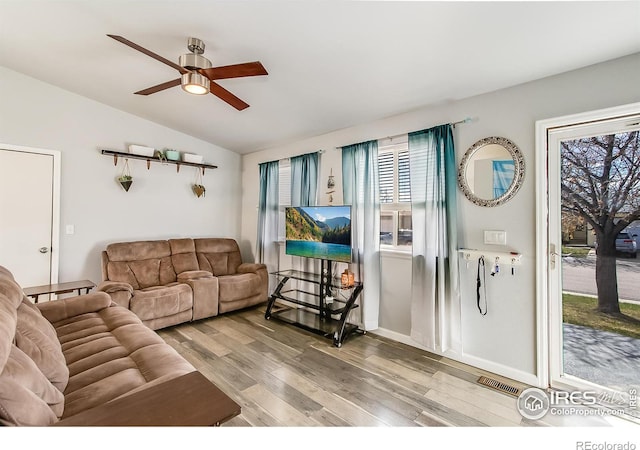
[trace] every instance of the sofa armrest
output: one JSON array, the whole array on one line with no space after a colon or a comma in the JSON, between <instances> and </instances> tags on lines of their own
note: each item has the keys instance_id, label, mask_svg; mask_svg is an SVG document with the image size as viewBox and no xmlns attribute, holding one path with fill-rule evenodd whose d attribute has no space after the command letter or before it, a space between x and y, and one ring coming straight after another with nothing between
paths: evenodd
<instances>
[{"instance_id":1,"label":"sofa armrest","mask_svg":"<svg viewBox=\"0 0 640 450\"><path fill-rule=\"evenodd\" d=\"M210 272L202 270L193 270L189 271L185 271L177 275L177 282L185 282L191 280L204 279L209 278L213 278L213 274Z\"/></svg>"},{"instance_id":2,"label":"sofa armrest","mask_svg":"<svg viewBox=\"0 0 640 450\"><path fill-rule=\"evenodd\" d=\"M191 287L193 295L193 314L192 319L197 320L218 315L219 309L219 280L207 271L190 271L190 273L195 273L200 272L208 275L203 277L197 278L181 277L185 273L178 275L178 281Z\"/></svg>"},{"instance_id":3,"label":"sofa armrest","mask_svg":"<svg viewBox=\"0 0 640 450\"><path fill-rule=\"evenodd\" d=\"M42 303L36 305L47 320L52 323L72 317L87 313L99 311L107 307L111 306L112 302L110 296L103 292L95 292L91 293Z\"/></svg>"},{"instance_id":4,"label":"sofa armrest","mask_svg":"<svg viewBox=\"0 0 640 450\"><path fill-rule=\"evenodd\" d=\"M96 291L99 291L107 293L115 303L128 309L129 309L130 301L133 295L134 291L133 287L128 283L124 282L112 281L107 280L102 282L97 286Z\"/></svg>"},{"instance_id":5,"label":"sofa armrest","mask_svg":"<svg viewBox=\"0 0 640 450\"><path fill-rule=\"evenodd\" d=\"M108 293L113 293L119 291L127 291L133 294L134 290L132 286L128 283L124 282L112 281L102 281L96 288L96 290Z\"/></svg>"},{"instance_id":6,"label":"sofa armrest","mask_svg":"<svg viewBox=\"0 0 640 450\"><path fill-rule=\"evenodd\" d=\"M267 270L267 266L264 264L252 263L243 263L238 266L237 273L256 273L261 269Z\"/></svg>"}]
</instances>

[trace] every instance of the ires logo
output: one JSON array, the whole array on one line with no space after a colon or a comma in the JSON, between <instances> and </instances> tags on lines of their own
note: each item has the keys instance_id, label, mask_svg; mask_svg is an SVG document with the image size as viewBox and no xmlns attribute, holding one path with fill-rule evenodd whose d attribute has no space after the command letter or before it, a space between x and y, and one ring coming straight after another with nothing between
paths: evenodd
<instances>
[{"instance_id":1,"label":"ires logo","mask_svg":"<svg viewBox=\"0 0 640 450\"><path fill-rule=\"evenodd\" d=\"M571 392L557 391L553 391L549 393L550 404L554 406L571 406L580 405L589 406L596 405L599 397L597 393L592 391L583 391L585 392L578 391Z\"/></svg>"},{"instance_id":2,"label":"ires logo","mask_svg":"<svg viewBox=\"0 0 640 450\"><path fill-rule=\"evenodd\" d=\"M517 409L523 417L532 420L539 420L548 413L563 416L573 415L582 416L594 416L613 415L620 416L626 414L625 409L636 405L636 390L630 390L628 400L624 394L617 392L576 391L572 392L556 391L546 392L538 388L529 388L521 393L517 401Z\"/></svg>"},{"instance_id":3,"label":"ires logo","mask_svg":"<svg viewBox=\"0 0 640 450\"><path fill-rule=\"evenodd\" d=\"M549 410L550 406L550 401L548 396L543 390L536 388L528 388L519 395L517 402L517 409L523 417L532 420L536 420L545 416Z\"/></svg>"}]
</instances>

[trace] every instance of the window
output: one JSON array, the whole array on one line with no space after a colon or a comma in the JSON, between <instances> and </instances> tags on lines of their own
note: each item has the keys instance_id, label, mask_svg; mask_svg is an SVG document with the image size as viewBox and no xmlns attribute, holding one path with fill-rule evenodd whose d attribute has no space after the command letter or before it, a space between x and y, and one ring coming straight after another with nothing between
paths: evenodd
<instances>
[{"instance_id":1,"label":"window","mask_svg":"<svg viewBox=\"0 0 640 450\"><path fill-rule=\"evenodd\" d=\"M412 242L411 196L409 164L408 136L404 136L396 138L379 141L379 152L378 157L381 212L380 223L380 241L382 248L405 250L409 250Z\"/></svg>"}]
</instances>

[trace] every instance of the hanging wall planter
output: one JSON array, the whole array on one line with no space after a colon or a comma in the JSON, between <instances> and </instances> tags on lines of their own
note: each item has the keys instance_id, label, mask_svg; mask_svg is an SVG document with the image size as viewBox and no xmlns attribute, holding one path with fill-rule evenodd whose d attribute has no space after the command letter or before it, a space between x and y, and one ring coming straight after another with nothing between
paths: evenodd
<instances>
[{"instance_id":1,"label":"hanging wall planter","mask_svg":"<svg viewBox=\"0 0 640 450\"><path fill-rule=\"evenodd\" d=\"M194 184L192 185L192 189L195 195L199 198L205 195L206 189L204 185L202 183L202 174L199 168L196 168L196 179Z\"/></svg>"},{"instance_id":2,"label":"hanging wall planter","mask_svg":"<svg viewBox=\"0 0 640 450\"><path fill-rule=\"evenodd\" d=\"M192 189L195 194L198 198L205 195L206 190L205 186L198 184L194 184L192 187Z\"/></svg>"},{"instance_id":3,"label":"hanging wall planter","mask_svg":"<svg viewBox=\"0 0 640 450\"><path fill-rule=\"evenodd\" d=\"M133 181L130 176L128 177L119 177L118 180L123 189L128 192L129 189Z\"/></svg>"},{"instance_id":4,"label":"hanging wall planter","mask_svg":"<svg viewBox=\"0 0 640 450\"><path fill-rule=\"evenodd\" d=\"M133 181L128 164L128 159L125 159L125 161L122 174L117 178L118 183L119 183L126 192L128 192L131 186Z\"/></svg>"}]
</instances>

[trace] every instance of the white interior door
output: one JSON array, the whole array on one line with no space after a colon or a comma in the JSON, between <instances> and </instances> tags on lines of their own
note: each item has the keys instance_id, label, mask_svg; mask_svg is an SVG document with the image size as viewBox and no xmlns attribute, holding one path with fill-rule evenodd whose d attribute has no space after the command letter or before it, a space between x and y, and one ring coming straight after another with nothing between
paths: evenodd
<instances>
[{"instance_id":1,"label":"white interior door","mask_svg":"<svg viewBox=\"0 0 640 450\"><path fill-rule=\"evenodd\" d=\"M58 176L57 152L24 148L0 144L0 193L0 241L0 264L9 269L22 287L27 287L57 282L57 268L58 196L57 192Z\"/></svg>"}]
</instances>

